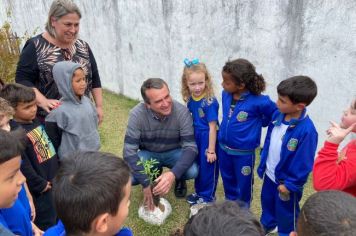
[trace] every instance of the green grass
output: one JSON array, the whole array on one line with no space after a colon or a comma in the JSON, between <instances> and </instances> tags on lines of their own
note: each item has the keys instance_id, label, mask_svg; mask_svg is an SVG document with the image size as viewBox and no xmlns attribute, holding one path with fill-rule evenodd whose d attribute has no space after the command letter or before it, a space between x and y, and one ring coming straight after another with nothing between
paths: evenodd
<instances>
[{"instance_id":1,"label":"green grass","mask_svg":"<svg viewBox=\"0 0 356 236\"><path fill-rule=\"evenodd\" d=\"M117 95L107 91L104 91L104 121L100 128L100 134L102 146L101 150L104 151L113 153L121 157L122 153L125 132L130 109L139 102L120 95ZM172 204L172 213L162 226L154 226L146 223L138 217L138 209L143 199L141 186L133 186L131 194L131 203L129 215L126 221L125 225L130 227L134 230L134 235L145 236L165 236L179 228L183 228L185 223L188 219L189 213L189 206L184 199L176 199L172 190L165 198ZM260 217L261 212L260 199L261 181L255 173L254 195L251 209L257 217ZM304 203L305 199L315 191L311 188L310 179L305 187L302 203ZM220 178L216 195L218 201L224 200L224 197L222 182ZM188 193L194 192L193 182L192 180L188 182Z\"/></svg>"}]
</instances>

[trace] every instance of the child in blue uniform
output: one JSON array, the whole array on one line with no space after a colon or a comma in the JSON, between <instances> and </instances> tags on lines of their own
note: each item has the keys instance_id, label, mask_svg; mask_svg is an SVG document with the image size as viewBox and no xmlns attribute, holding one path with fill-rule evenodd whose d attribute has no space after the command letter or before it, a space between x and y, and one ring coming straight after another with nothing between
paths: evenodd
<instances>
[{"instance_id":1,"label":"child in blue uniform","mask_svg":"<svg viewBox=\"0 0 356 236\"><path fill-rule=\"evenodd\" d=\"M225 198L229 200L241 200L249 205L251 200L253 181L253 171L255 159L255 150L260 144L261 131L262 126L266 126L271 118L273 113L276 109L276 106L267 95L260 95L265 88L265 82L263 76L256 73L255 68L250 62L244 59L236 59L225 64L222 71L223 80L222 85L224 89L222 93L222 100L223 116L218 136L219 144L219 153L218 151L220 169L225 193Z\"/></svg>"},{"instance_id":2,"label":"child in blue uniform","mask_svg":"<svg viewBox=\"0 0 356 236\"><path fill-rule=\"evenodd\" d=\"M312 170L317 143L318 135L313 123L307 114L305 107L311 103L317 94L317 87L314 81L308 77L304 76L295 76L281 82L277 87L278 95L277 105L278 109L273 116L273 122L270 123L261 157L261 161L257 171L260 178L264 178L261 196L262 212L261 221L267 232L272 231L277 225L279 235L289 235L290 232L295 230L297 218L300 210L299 206L299 202L302 196L303 186L306 182L309 174Z\"/></svg>"},{"instance_id":3,"label":"child in blue uniform","mask_svg":"<svg viewBox=\"0 0 356 236\"><path fill-rule=\"evenodd\" d=\"M187 106L193 117L193 121L195 140L198 148L199 156L197 160L199 167L199 173L195 181L195 192L187 197L187 202L193 205L193 204L206 202L211 202L215 200L215 193L219 174L217 157L216 152L216 146L218 119L218 113L219 105L214 95L211 77L204 63L199 63L198 58L190 61L186 58L182 78L182 92L183 100L187 102Z\"/></svg>"}]
</instances>

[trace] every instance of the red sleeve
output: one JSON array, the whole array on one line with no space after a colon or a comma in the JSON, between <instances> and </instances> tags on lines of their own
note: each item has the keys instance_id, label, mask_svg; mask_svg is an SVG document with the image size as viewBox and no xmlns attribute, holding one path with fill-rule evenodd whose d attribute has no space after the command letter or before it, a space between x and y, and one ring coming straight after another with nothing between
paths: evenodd
<instances>
[{"instance_id":1,"label":"red sleeve","mask_svg":"<svg viewBox=\"0 0 356 236\"><path fill-rule=\"evenodd\" d=\"M319 152L316 160L314 164L313 173L313 182L315 190L319 191L322 190L334 189L335 190L343 190L352 186L356 184L356 146L350 142L345 148L346 153L344 159L338 162L338 154L337 150L339 145L332 143L326 141L323 148Z\"/></svg>"}]
</instances>

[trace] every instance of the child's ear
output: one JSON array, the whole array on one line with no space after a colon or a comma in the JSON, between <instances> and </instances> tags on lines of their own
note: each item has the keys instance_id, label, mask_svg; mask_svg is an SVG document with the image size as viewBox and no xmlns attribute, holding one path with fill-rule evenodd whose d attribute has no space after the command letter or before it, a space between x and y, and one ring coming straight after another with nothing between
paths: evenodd
<instances>
[{"instance_id":1,"label":"child's ear","mask_svg":"<svg viewBox=\"0 0 356 236\"><path fill-rule=\"evenodd\" d=\"M100 215L95 218L92 224L92 231L100 233L104 233L108 231L108 221L109 213L105 213Z\"/></svg>"},{"instance_id":2,"label":"child's ear","mask_svg":"<svg viewBox=\"0 0 356 236\"><path fill-rule=\"evenodd\" d=\"M305 109L306 105L305 103L298 103L297 106L298 111L301 111Z\"/></svg>"},{"instance_id":3,"label":"child's ear","mask_svg":"<svg viewBox=\"0 0 356 236\"><path fill-rule=\"evenodd\" d=\"M245 89L246 85L245 87L245 83L241 83L236 86L241 90Z\"/></svg>"}]
</instances>

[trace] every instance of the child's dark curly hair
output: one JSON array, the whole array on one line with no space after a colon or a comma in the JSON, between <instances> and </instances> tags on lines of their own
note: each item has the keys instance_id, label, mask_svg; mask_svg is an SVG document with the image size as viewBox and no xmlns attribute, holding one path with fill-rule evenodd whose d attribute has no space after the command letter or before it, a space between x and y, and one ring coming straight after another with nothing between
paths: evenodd
<instances>
[{"instance_id":1,"label":"child's dark curly hair","mask_svg":"<svg viewBox=\"0 0 356 236\"><path fill-rule=\"evenodd\" d=\"M259 95L265 90L266 86L265 80L264 80L263 76L256 73L255 67L252 63L245 59L240 58L235 60L226 62L224 66L222 71L231 75L234 80L235 84L238 85L244 84L246 89L250 91L250 92L254 94Z\"/></svg>"}]
</instances>

